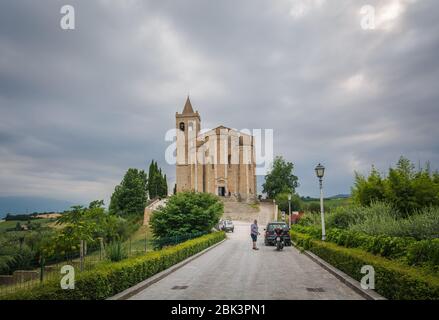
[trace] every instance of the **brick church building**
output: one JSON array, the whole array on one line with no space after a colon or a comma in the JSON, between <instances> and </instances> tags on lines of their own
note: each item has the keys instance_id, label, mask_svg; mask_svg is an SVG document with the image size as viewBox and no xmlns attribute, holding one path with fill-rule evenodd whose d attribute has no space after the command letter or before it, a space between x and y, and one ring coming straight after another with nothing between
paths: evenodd
<instances>
[{"instance_id":1,"label":"brick church building","mask_svg":"<svg viewBox=\"0 0 439 320\"><path fill-rule=\"evenodd\" d=\"M256 171L254 141L254 137L224 126L220 126L214 129L206 130L201 130L201 118L198 111L195 112L188 96L182 113L176 113L177 147L176 182L177 192L186 191L206 192L215 194L222 197L229 197L241 201L252 201L256 199L257 192L256 187Z\"/></svg>"}]
</instances>

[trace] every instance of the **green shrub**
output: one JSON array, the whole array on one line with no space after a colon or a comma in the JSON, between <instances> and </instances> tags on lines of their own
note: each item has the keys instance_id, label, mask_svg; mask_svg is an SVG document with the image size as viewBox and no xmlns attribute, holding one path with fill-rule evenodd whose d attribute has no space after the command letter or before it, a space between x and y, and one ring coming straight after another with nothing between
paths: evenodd
<instances>
[{"instance_id":1,"label":"green shrub","mask_svg":"<svg viewBox=\"0 0 439 320\"><path fill-rule=\"evenodd\" d=\"M125 246L119 241L115 241L111 243L106 247L106 256L109 260L113 262L117 262L127 258L128 256L128 252Z\"/></svg>"},{"instance_id":2,"label":"green shrub","mask_svg":"<svg viewBox=\"0 0 439 320\"><path fill-rule=\"evenodd\" d=\"M333 212L327 215L325 220L327 228L339 228L346 229L351 227L362 223L367 224L371 221L381 221L387 218L386 223L389 219L394 221L396 216L395 209L390 205L386 203L380 202L376 202L368 206L354 206L340 207L336 208Z\"/></svg>"},{"instance_id":3,"label":"green shrub","mask_svg":"<svg viewBox=\"0 0 439 320\"><path fill-rule=\"evenodd\" d=\"M305 213L299 220L298 224L302 226L317 226L321 224L321 219L320 214L312 213Z\"/></svg>"},{"instance_id":4,"label":"green shrub","mask_svg":"<svg viewBox=\"0 0 439 320\"><path fill-rule=\"evenodd\" d=\"M221 200L215 195L207 193L181 192L169 198L165 207L160 208L152 214L150 222L155 238L163 238L179 236L183 236L191 233L204 232L210 232L213 227L217 224L224 211L224 206Z\"/></svg>"},{"instance_id":5,"label":"green shrub","mask_svg":"<svg viewBox=\"0 0 439 320\"><path fill-rule=\"evenodd\" d=\"M359 281L364 275L360 272L363 265L370 265L374 267L375 271L375 291L389 299L402 300L424 300L439 299L439 278L435 275L427 274L418 268L410 267L395 261L390 260L368 253L363 250L355 248L345 248L329 242L324 242L314 239L309 235L292 231L292 240L299 246L312 252L330 264L344 272Z\"/></svg>"},{"instance_id":6,"label":"green shrub","mask_svg":"<svg viewBox=\"0 0 439 320\"><path fill-rule=\"evenodd\" d=\"M437 238L439 234L439 208L429 207L416 212L404 219L395 217L394 213L390 209L386 210L384 205L380 211L380 204L374 204L369 209L363 208L365 210L364 219L356 224L350 225L349 229L356 231L363 232L372 235L384 235L396 237L412 237L418 240Z\"/></svg>"},{"instance_id":7,"label":"green shrub","mask_svg":"<svg viewBox=\"0 0 439 320\"><path fill-rule=\"evenodd\" d=\"M124 260L119 262L109 263L98 267L91 271L86 271L77 275L74 290L61 290L59 280L55 280L49 281L40 286L29 289L23 289L7 296L1 299L14 300L91 300L104 299L112 296L150 277L159 272L164 270L177 263L219 242L225 238L225 232L216 232L158 251L149 252L144 255Z\"/></svg>"},{"instance_id":8,"label":"green shrub","mask_svg":"<svg viewBox=\"0 0 439 320\"><path fill-rule=\"evenodd\" d=\"M439 265L439 239L434 239L432 240L428 240L418 241L412 244L408 249L407 256L407 260L409 264L416 265L422 265L426 264L434 268L438 269Z\"/></svg>"},{"instance_id":9,"label":"green shrub","mask_svg":"<svg viewBox=\"0 0 439 320\"><path fill-rule=\"evenodd\" d=\"M326 237L327 241L349 248L359 248L371 253L392 259L401 259L411 265L420 265L427 264L434 267L439 265L439 239L416 241L415 239L406 237L391 237L382 235L374 236L351 230L346 230L334 228L326 230ZM293 231L306 234L317 240L321 239L321 228L314 226L304 226L294 225Z\"/></svg>"},{"instance_id":10,"label":"green shrub","mask_svg":"<svg viewBox=\"0 0 439 320\"><path fill-rule=\"evenodd\" d=\"M389 168L388 175L382 175L373 166L370 175L366 177L356 173L355 178L355 184L352 189L352 193L355 203L367 206L376 201L385 201L395 206L400 217L407 217L414 213L415 211L426 207L439 205L439 172L431 173L428 164L425 169L415 170L414 164L408 159L401 157L395 168Z\"/></svg>"}]
</instances>

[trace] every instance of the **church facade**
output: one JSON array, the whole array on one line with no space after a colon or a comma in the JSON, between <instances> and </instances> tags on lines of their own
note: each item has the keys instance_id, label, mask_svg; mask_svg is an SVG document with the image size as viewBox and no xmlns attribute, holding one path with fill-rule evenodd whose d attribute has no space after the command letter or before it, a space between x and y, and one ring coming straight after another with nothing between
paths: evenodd
<instances>
[{"instance_id":1,"label":"church facade","mask_svg":"<svg viewBox=\"0 0 439 320\"><path fill-rule=\"evenodd\" d=\"M201 118L198 111L195 112L188 96L182 113L176 113L177 148L176 183L177 192L187 191L204 192L215 194L221 197L228 197L240 201L252 201L256 199L257 192L256 187L256 171L254 141L254 136L223 126L208 130L201 130Z\"/></svg>"}]
</instances>

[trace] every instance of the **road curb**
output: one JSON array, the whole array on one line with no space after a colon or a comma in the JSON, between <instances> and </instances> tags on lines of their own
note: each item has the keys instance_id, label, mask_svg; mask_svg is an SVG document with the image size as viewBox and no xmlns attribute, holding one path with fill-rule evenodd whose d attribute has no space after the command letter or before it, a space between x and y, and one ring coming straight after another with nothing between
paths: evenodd
<instances>
[{"instance_id":1,"label":"road curb","mask_svg":"<svg viewBox=\"0 0 439 320\"><path fill-rule=\"evenodd\" d=\"M153 284L161 280L167 276L181 268L187 264L221 244L227 240L227 238L219 242L190 257L163 271L158 273L147 279L139 283L134 286L127 289L105 300L126 300L142 291Z\"/></svg>"},{"instance_id":2,"label":"road curb","mask_svg":"<svg viewBox=\"0 0 439 320\"><path fill-rule=\"evenodd\" d=\"M352 289L360 295L368 300L388 300L379 294L372 290L366 290L362 288L360 283L356 280L333 266L322 259L313 253L305 250L303 253L304 254L323 268L329 272L333 275L339 280L346 285Z\"/></svg>"}]
</instances>

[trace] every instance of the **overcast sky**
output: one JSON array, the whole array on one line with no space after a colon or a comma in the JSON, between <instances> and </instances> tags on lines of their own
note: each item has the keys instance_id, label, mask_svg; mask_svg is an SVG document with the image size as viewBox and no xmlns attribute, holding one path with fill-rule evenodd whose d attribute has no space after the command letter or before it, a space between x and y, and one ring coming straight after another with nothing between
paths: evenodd
<instances>
[{"instance_id":1,"label":"overcast sky","mask_svg":"<svg viewBox=\"0 0 439 320\"><path fill-rule=\"evenodd\" d=\"M403 154L416 163L430 161L434 169L439 168L439 84L439 26L438 22L439 1L435 0L276 0L122 1L114 0L48 1L2 0L0 4L0 196L41 196L85 203L95 199L108 199L128 167L147 168L151 159L156 159L168 174L170 186L175 180L175 168L165 163L165 132L175 126L175 112L182 110L188 92L195 109L200 112L203 127L213 127L221 124L235 128L274 128L274 152L293 162L301 185L298 191L301 195L318 195L318 183L313 170L319 161L327 167L325 186L327 194L349 193L355 169L366 174L373 163L383 172ZM60 9L63 4L74 5L76 18L76 31L60 29ZM360 9L368 3L376 8L376 30L362 30Z\"/></svg>"}]
</instances>

